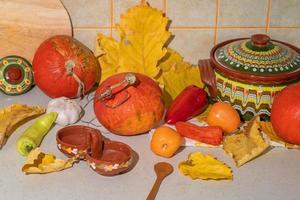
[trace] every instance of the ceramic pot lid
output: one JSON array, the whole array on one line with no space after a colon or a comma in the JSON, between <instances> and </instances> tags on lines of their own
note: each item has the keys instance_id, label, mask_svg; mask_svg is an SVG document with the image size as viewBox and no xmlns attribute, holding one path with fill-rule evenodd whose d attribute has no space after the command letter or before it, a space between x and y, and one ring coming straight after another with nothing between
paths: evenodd
<instances>
[{"instance_id":1,"label":"ceramic pot lid","mask_svg":"<svg viewBox=\"0 0 300 200\"><path fill-rule=\"evenodd\" d=\"M281 82L280 79L287 79L299 77L300 67L300 58L299 49L288 44L275 40L271 40L269 36L261 34L256 34L248 38L238 39L225 42L220 44L214 48L213 55L213 59L216 63L216 64L225 68L229 71L238 72L242 74L251 74L253 79L267 77L266 79L273 77L273 81L277 82ZM250 83L252 79L250 77Z\"/></svg>"}]
</instances>

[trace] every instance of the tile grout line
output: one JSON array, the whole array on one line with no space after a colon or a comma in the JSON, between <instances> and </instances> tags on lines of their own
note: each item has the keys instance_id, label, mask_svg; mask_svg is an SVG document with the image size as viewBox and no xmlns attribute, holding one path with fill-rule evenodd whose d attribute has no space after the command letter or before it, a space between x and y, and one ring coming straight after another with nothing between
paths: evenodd
<instances>
[{"instance_id":1,"label":"tile grout line","mask_svg":"<svg viewBox=\"0 0 300 200\"><path fill-rule=\"evenodd\" d=\"M110 37L112 37L113 31L113 25L114 21L113 23L114 19L113 21L114 15L114 0L112 0L110 1L111 5L111 7L110 14L111 12L110 19L110 28L109 26L110 30Z\"/></svg>"},{"instance_id":2,"label":"tile grout line","mask_svg":"<svg viewBox=\"0 0 300 200\"><path fill-rule=\"evenodd\" d=\"M171 26L170 29L177 30L205 30L209 29L210 30L214 30L215 28L215 26ZM73 29L80 30L96 30L103 29L107 30L114 29L116 28L113 26L112 27L110 26L104 27L106 26L100 27L102 26L93 26L87 27L81 26L78 26L73 28ZM254 27L256 26L250 27L251 26L247 27L231 26L218 26L218 30L223 29L263 29L267 28L264 26L260 26ZM269 29L300 29L300 26L269 26Z\"/></svg>"},{"instance_id":3,"label":"tile grout line","mask_svg":"<svg viewBox=\"0 0 300 200\"><path fill-rule=\"evenodd\" d=\"M164 6L164 13L166 17L167 15L167 0L163 0Z\"/></svg>"},{"instance_id":4,"label":"tile grout line","mask_svg":"<svg viewBox=\"0 0 300 200\"><path fill-rule=\"evenodd\" d=\"M72 29L81 30L99 30L100 29L109 30L112 28L110 26L104 27L100 27L96 26L98 27L94 26L96 27L75 27Z\"/></svg>"},{"instance_id":5,"label":"tile grout line","mask_svg":"<svg viewBox=\"0 0 300 200\"><path fill-rule=\"evenodd\" d=\"M265 33L268 34L270 27L270 19L271 5L271 0L268 0L267 14L266 21Z\"/></svg>"},{"instance_id":6,"label":"tile grout line","mask_svg":"<svg viewBox=\"0 0 300 200\"><path fill-rule=\"evenodd\" d=\"M269 26L269 29L300 29L300 26Z\"/></svg>"},{"instance_id":7,"label":"tile grout line","mask_svg":"<svg viewBox=\"0 0 300 200\"><path fill-rule=\"evenodd\" d=\"M219 0L216 0L216 13L215 20L214 35L214 44L212 45L216 45L217 43L218 34L217 36L218 33L218 25L219 11Z\"/></svg>"}]
</instances>

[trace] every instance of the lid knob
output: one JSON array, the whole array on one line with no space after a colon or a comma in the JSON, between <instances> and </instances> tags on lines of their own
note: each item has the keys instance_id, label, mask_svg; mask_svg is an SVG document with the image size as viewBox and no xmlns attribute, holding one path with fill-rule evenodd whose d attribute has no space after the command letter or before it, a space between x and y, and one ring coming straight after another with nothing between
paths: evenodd
<instances>
[{"instance_id":1,"label":"lid knob","mask_svg":"<svg viewBox=\"0 0 300 200\"><path fill-rule=\"evenodd\" d=\"M265 47L269 44L270 40L270 37L268 35L262 34L255 34L251 36L251 41L254 46L261 47Z\"/></svg>"},{"instance_id":2,"label":"lid knob","mask_svg":"<svg viewBox=\"0 0 300 200\"><path fill-rule=\"evenodd\" d=\"M13 67L9 67L7 70L6 77L7 78L9 82L13 83L17 83L21 81L22 79L22 72L20 68L16 66L11 66Z\"/></svg>"}]
</instances>

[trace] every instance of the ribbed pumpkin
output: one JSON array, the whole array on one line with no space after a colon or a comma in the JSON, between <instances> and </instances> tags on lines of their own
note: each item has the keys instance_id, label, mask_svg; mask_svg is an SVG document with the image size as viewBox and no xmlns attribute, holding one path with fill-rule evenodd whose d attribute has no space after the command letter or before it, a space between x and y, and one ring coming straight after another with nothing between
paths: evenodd
<instances>
[{"instance_id":1,"label":"ribbed pumpkin","mask_svg":"<svg viewBox=\"0 0 300 200\"><path fill-rule=\"evenodd\" d=\"M33 69L35 81L38 87L48 96L54 98L65 96L65 97L74 98L82 95L91 89L96 82L96 78L99 72L99 65L94 55L87 47L77 40L69 36L63 35L58 35L50 38L43 42L36 51L33 61Z\"/></svg>"},{"instance_id":2,"label":"ribbed pumpkin","mask_svg":"<svg viewBox=\"0 0 300 200\"><path fill-rule=\"evenodd\" d=\"M150 78L144 75L135 73L137 80L135 84L127 87L113 95L113 97L104 102L99 99L99 94L103 93L108 87L121 82L127 73L120 73L107 78L98 88L95 94L94 103L94 111L99 122L108 130L113 133L121 135L135 135L147 132L149 130L158 124L162 119L164 111L164 106L162 98L162 92L157 83Z\"/></svg>"}]
</instances>

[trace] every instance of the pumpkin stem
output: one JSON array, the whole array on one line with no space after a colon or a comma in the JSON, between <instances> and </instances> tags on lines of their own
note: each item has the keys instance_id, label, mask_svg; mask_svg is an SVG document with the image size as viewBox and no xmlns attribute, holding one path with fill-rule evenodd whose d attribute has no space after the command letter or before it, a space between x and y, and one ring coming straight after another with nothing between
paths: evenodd
<instances>
[{"instance_id":1,"label":"pumpkin stem","mask_svg":"<svg viewBox=\"0 0 300 200\"><path fill-rule=\"evenodd\" d=\"M73 76L73 77L78 84L77 98L78 97L83 96L85 92L85 89L84 84L80 79L74 72L74 67L76 66L74 61L70 59L65 62L65 67L67 71L67 75L72 76Z\"/></svg>"},{"instance_id":2,"label":"pumpkin stem","mask_svg":"<svg viewBox=\"0 0 300 200\"><path fill-rule=\"evenodd\" d=\"M75 62L72 60L67 60L65 63L65 67L67 71L67 75L72 75L73 74L73 70L75 66Z\"/></svg>"}]
</instances>

